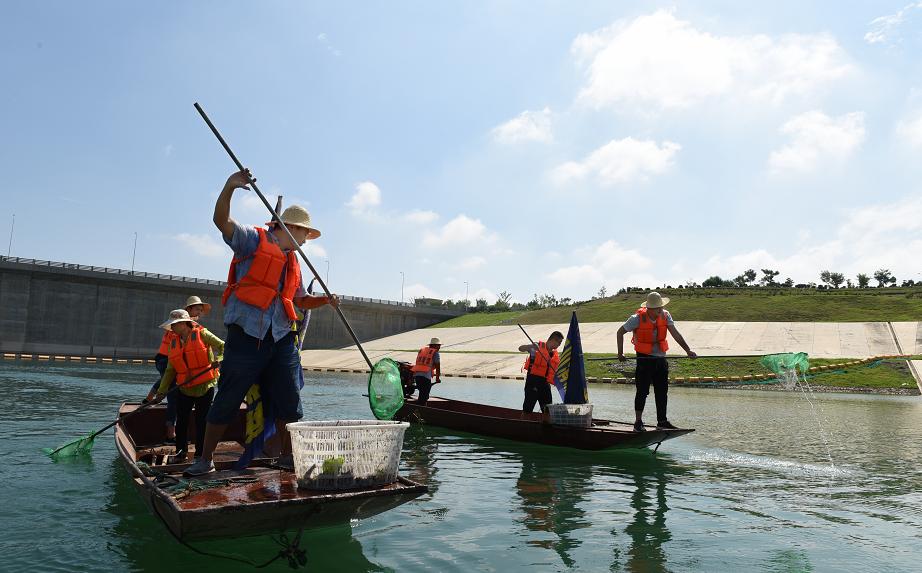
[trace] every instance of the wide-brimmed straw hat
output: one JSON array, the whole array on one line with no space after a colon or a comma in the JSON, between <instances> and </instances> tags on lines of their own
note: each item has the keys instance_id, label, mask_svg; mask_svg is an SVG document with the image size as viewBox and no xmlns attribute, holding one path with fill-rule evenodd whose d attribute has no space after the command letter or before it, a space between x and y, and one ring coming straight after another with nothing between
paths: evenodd
<instances>
[{"instance_id":1,"label":"wide-brimmed straw hat","mask_svg":"<svg viewBox=\"0 0 922 573\"><path fill-rule=\"evenodd\" d=\"M440 339L436 337L433 337L430 341L429 345L441 345Z\"/></svg>"},{"instance_id":2,"label":"wide-brimmed straw hat","mask_svg":"<svg viewBox=\"0 0 922 573\"><path fill-rule=\"evenodd\" d=\"M311 226L311 219L308 211L302 207L297 205L292 205L285 209L280 216L283 223L292 226L298 226L308 230L308 239L315 239L321 236L321 232ZM274 220L266 223L267 226L272 226L275 224Z\"/></svg>"},{"instance_id":3,"label":"wide-brimmed straw hat","mask_svg":"<svg viewBox=\"0 0 922 573\"><path fill-rule=\"evenodd\" d=\"M665 306L671 300L667 297L663 297L657 292L650 292L647 296L647 300L641 304L641 308L660 308Z\"/></svg>"},{"instance_id":4,"label":"wide-brimmed straw hat","mask_svg":"<svg viewBox=\"0 0 922 573\"><path fill-rule=\"evenodd\" d=\"M197 305L204 305L204 314L208 314L210 312L212 305L209 303L203 301L197 296L193 295L188 298L186 302L185 307L187 309L192 306Z\"/></svg>"},{"instance_id":5,"label":"wide-brimmed straw hat","mask_svg":"<svg viewBox=\"0 0 922 573\"><path fill-rule=\"evenodd\" d=\"M184 309L177 309L170 312L169 319L160 325L160 328L167 330L171 330L172 325L179 322L194 322L187 311Z\"/></svg>"}]
</instances>

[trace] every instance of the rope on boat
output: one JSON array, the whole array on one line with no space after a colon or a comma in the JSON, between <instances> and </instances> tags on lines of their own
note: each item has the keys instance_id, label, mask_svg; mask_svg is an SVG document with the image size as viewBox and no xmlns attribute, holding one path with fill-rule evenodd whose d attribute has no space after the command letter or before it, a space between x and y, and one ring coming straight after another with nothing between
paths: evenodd
<instances>
[{"instance_id":1,"label":"rope on boat","mask_svg":"<svg viewBox=\"0 0 922 573\"><path fill-rule=\"evenodd\" d=\"M195 492L229 486L242 483L252 483L258 480L255 476L237 476L229 478L210 480L185 480L156 470L143 462L137 462L137 466L145 476L150 477L157 487L175 499L181 499Z\"/></svg>"}]
</instances>

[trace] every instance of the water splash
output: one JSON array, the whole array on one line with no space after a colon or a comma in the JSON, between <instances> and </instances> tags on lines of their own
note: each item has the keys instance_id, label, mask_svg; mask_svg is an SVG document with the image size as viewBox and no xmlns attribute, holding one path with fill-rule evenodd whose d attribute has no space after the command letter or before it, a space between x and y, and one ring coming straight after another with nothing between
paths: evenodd
<instances>
[{"instance_id":1,"label":"water splash","mask_svg":"<svg viewBox=\"0 0 922 573\"><path fill-rule=\"evenodd\" d=\"M832 465L819 464L798 462L769 457L738 453L719 450L709 450L705 451L693 451L688 454L688 461L709 463L723 465L770 470L789 475L827 477L843 477L853 475L852 471Z\"/></svg>"}]
</instances>

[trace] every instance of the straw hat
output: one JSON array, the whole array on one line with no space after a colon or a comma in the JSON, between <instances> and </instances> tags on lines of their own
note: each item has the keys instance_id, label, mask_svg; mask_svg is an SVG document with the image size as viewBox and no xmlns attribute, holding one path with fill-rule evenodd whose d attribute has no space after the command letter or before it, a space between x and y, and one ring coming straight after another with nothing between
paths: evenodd
<instances>
[{"instance_id":1,"label":"straw hat","mask_svg":"<svg viewBox=\"0 0 922 573\"><path fill-rule=\"evenodd\" d=\"M197 305L203 305L204 309L203 313L207 314L210 312L212 305L209 303L203 301L197 296L193 295L188 298L186 302L185 307L187 309L192 306Z\"/></svg>"},{"instance_id":2,"label":"straw hat","mask_svg":"<svg viewBox=\"0 0 922 573\"><path fill-rule=\"evenodd\" d=\"M441 345L440 339L437 337L433 337L430 341L429 345Z\"/></svg>"},{"instance_id":3,"label":"straw hat","mask_svg":"<svg viewBox=\"0 0 922 573\"><path fill-rule=\"evenodd\" d=\"M665 306L671 300L667 297L662 297L659 293L655 292L650 292L647 296L647 300L641 304L641 308L660 308Z\"/></svg>"},{"instance_id":4,"label":"straw hat","mask_svg":"<svg viewBox=\"0 0 922 573\"><path fill-rule=\"evenodd\" d=\"M171 330L172 325L179 322L194 322L191 318L188 312L184 309L177 309L170 312L169 319L160 325L159 327L166 330Z\"/></svg>"},{"instance_id":5,"label":"straw hat","mask_svg":"<svg viewBox=\"0 0 922 573\"><path fill-rule=\"evenodd\" d=\"M287 225L303 227L308 230L308 239L315 239L321 236L321 232L311 226L311 219L307 210L300 206L296 205L292 205L284 210L280 216L283 223ZM266 222L267 226L272 227L275 223L275 221Z\"/></svg>"}]
</instances>

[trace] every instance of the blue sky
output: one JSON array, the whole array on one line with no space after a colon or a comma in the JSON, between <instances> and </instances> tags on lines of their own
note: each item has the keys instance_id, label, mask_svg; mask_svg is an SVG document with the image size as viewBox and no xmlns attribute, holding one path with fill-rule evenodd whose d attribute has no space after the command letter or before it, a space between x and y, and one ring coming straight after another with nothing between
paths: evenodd
<instances>
[{"instance_id":1,"label":"blue sky","mask_svg":"<svg viewBox=\"0 0 922 573\"><path fill-rule=\"evenodd\" d=\"M266 193L306 205L323 236L307 252L338 293L396 299L416 296L494 298L502 290L525 302L538 292L584 300L605 287L676 285L718 274L729 279L748 268L773 268L798 282L817 281L825 268L851 275L887 267L900 279L922 280L922 58L922 3L895 2L755 3L721 2L431 2L303 3L299 2L11 3L6 8L7 29L0 39L0 160L5 172L0 215L4 247L15 214L12 255L129 268L135 231L138 235L136 270L224 279L230 254L210 221L215 197L233 166L191 106L200 102ZM234 218L254 225L268 220L257 200L240 192L231 208Z\"/></svg>"}]
</instances>

